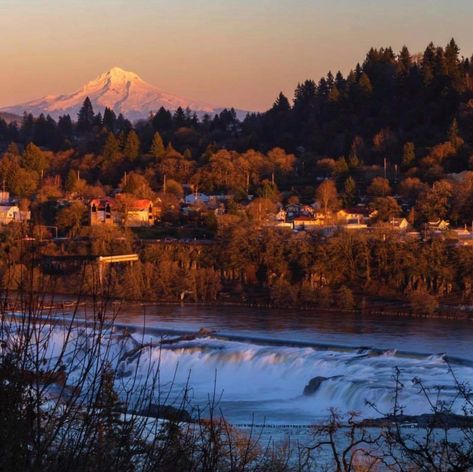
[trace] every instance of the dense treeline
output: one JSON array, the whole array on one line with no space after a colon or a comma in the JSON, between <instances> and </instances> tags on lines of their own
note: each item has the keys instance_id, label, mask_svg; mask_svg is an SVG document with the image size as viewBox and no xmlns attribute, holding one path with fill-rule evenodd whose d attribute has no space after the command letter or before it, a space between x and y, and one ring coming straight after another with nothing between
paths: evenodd
<instances>
[{"instance_id":1,"label":"dense treeline","mask_svg":"<svg viewBox=\"0 0 473 472\"><path fill-rule=\"evenodd\" d=\"M319 169L316 164L323 157L344 158L350 163L381 164L386 157L392 165L417 166L433 146L453 139L456 148L455 159L449 159L444 167L449 172L468 168L473 137L471 133L473 85L471 59L461 57L458 47L453 39L445 48L429 44L423 54L412 56L405 46L397 55L391 48L371 49L362 64L357 65L345 78L340 72L321 78L318 83L308 80L297 85L292 103L281 93L271 109L263 113L248 115L241 123L233 110L225 110L213 117L205 116L200 120L189 110L178 109L173 113L162 108L149 119L132 125L126 118L107 108L103 114L95 112L87 99L77 118L63 115L57 122L48 116L25 115L20 126L0 121L0 141L5 148L12 141L24 146L30 142L55 152L72 149L68 162L74 156L81 156L81 165L69 162L60 170L64 180L69 166L75 166L87 171L89 180L117 184L122 175L107 175L103 167L110 167L110 161L119 162L122 172L130 167L143 170L148 162L142 160L141 155L148 152L159 159L166 152L182 157L198 167L208 160L214 150L224 148L244 152L251 148L265 153L275 147L281 147L289 153L296 153L300 159L296 169L299 180L305 176L309 181ZM403 162L403 147L410 142L415 150L409 162ZM187 178L189 172L184 169L182 177Z\"/></svg>"},{"instance_id":2,"label":"dense treeline","mask_svg":"<svg viewBox=\"0 0 473 472\"><path fill-rule=\"evenodd\" d=\"M104 285L113 296L131 300L209 302L235 301L253 304L349 309L360 308L365 296L408 302L414 311L431 313L438 308L438 301L470 302L473 296L473 252L467 247L455 247L442 240L400 242L397 236L381 230L369 235L342 232L327 239L307 233L294 234L270 229L257 232L250 227L235 226L219 233L213 244L182 243L178 242L143 244L126 237L117 228L95 234L95 239L88 243L71 241L60 249L57 244L50 243L44 246L7 239L2 242L3 257L0 267L2 287L12 289L19 289L32 283L38 291L49 285L53 291L75 293L84 279L84 292L92 294L100 288L97 265L67 264L52 268L43 263L42 255L83 254L119 254L139 251L140 261L131 265L113 266L105 271ZM35 270L27 271L33 261Z\"/></svg>"}]
</instances>

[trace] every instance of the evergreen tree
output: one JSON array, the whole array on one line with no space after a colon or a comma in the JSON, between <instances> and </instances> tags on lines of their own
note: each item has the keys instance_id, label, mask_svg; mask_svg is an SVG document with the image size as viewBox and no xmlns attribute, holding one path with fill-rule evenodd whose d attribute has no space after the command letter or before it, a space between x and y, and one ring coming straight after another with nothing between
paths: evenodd
<instances>
[{"instance_id":1,"label":"evergreen tree","mask_svg":"<svg viewBox=\"0 0 473 472\"><path fill-rule=\"evenodd\" d=\"M106 107L104 111L103 120L103 126L107 128L110 131L115 131L116 124L116 120L117 120L115 112L111 109L107 107Z\"/></svg>"},{"instance_id":2,"label":"evergreen tree","mask_svg":"<svg viewBox=\"0 0 473 472\"><path fill-rule=\"evenodd\" d=\"M99 111L99 113L95 115L93 123L94 126L98 128L102 127L103 123L102 115Z\"/></svg>"},{"instance_id":3,"label":"evergreen tree","mask_svg":"<svg viewBox=\"0 0 473 472\"><path fill-rule=\"evenodd\" d=\"M20 129L20 135L23 142L28 142L32 140L34 135L34 131L35 123L33 116L31 113L24 113Z\"/></svg>"},{"instance_id":4,"label":"evergreen tree","mask_svg":"<svg viewBox=\"0 0 473 472\"><path fill-rule=\"evenodd\" d=\"M403 46L399 54L398 59L398 65L399 73L404 76L406 76L409 72L412 65L412 59L409 51L407 47Z\"/></svg>"},{"instance_id":5,"label":"evergreen tree","mask_svg":"<svg viewBox=\"0 0 473 472\"><path fill-rule=\"evenodd\" d=\"M68 114L66 115L60 116L58 120L58 130L62 136L70 137L72 135L73 129L72 121L69 115Z\"/></svg>"},{"instance_id":6,"label":"evergreen tree","mask_svg":"<svg viewBox=\"0 0 473 472\"><path fill-rule=\"evenodd\" d=\"M447 46L446 45L445 52L445 58L448 75L452 77L456 76L458 72L459 60L459 54L460 50L453 37Z\"/></svg>"},{"instance_id":7,"label":"evergreen tree","mask_svg":"<svg viewBox=\"0 0 473 472\"><path fill-rule=\"evenodd\" d=\"M434 78L435 53L435 48L432 41L427 47L423 54L422 65L422 73L424 85L427 86L431 84Z\"/></svg>"},{"instance_id":8,"label":"evergreen tree","mask_svg":"<svg viewBox=\"0 0 473 472\"><path fill-rule=\"evenodd\" d=\"M73 191L75 187L78 180L78 175L76 170L70 169L67 176L65 183L65 187L66 191L71 192Z\"/></svg>"},{"instance_id":9,"label":"evergreen tree","mask_svg":"<svg viewBox=\"0 0 473 472\"><path fill-rule=\"evenodd\" d=\"M344 187L344 200L346 205L353 205L355 199L356 191L356 184L354 178L350 176L345 180Z\"/></svg>"},{"instance_id":10,"label":"evergreen tree","mask_svg":"<svg viewBox=\"0 0 473 472\"><path fill-rule=\"evenodd\" d=\"M370 96L373 91L373 87L370 80L368 76L365 72L363 72L360 77L358 84L359 89L362 95L365 97Z\"/></svg>"},{"instance_id":11,"label":"evergreen tree","mask_svg":"<svg viewBox=\"0 0 473 472\"><path fill-rule=\"evenodd\" d=\"M115 136L111 131L107 135L102 154L105 159L109 161L115 161L119 159L120 155L120 151L119 144Z\"/></svg>"},{"instance_id":12,"label":"evergreen tree","mask_svg":"<svg viewBox=\"0 0 473 472\"><path fill-rule=\"evenodd\" d=\"M150 149L150 153L154 158L158 159L164 156L165 150L163 141L159 132L156 132L153 137L152 143Z\"/></svg>"},{"instance_id":13,"label":"evergreen tree","mask_svg":"<svg viewBox=\"0 0 473 472\"><path fill-rule=\"evenodd\" d=\"M448 133L448 139L455 149L457 149L462 143L463 142L459 134L458 122L457 122L456 118L454 118L450 126Z\"/></svg>"},{"instance_id":14,"label":"evergreen tree","mask_svg":"<svg viewBox=\"0 0 473 472\"><path fill-rule=\"evenodd\" d=\"M285 95L281 92L280 92L272 107L272 111L279 112L286 112L290 110L290 105L289 101Z\"/></svg>"},{"instance_id":15,"label":"evergreen tree","mask_svg":"<svg viewBox=\"0 0 473 472\"><path fill-rule=\"evenodd\" d=\"M404 143L402 160L401 164L404 169L406 169L414 165L416 156L415 155L415 148L414 143L410 142Z\"/></svg>"},{"instance_id":16,"label":"evergreen tree","mask_svg":"<svg viewBox=\"0 0 473 472\"><path fill-rule=\"evenodd\" d=\"M152 120L153 129L160 132L167 131L172 129L172 114L162 106L154 116Z\"/></svg>"},{"instance_id":17,"label":"evergreen tree","mask_svg":"<svg viewBox=\"0 0 473 472\"><path fill-rule=\"evenodd\" d=\"M127 135L123 151L124 155L129 161L133 161L137 159L139 155L140 149L140 143L139 138L137 134L133 129Z\"/></svg>"},{"instance_id":18,"label":"evergreen tree","mask_svg":"<svg viewBox=\"0 0 473 472\"><path fill-rule=\"evenodd\" d=\"M185 127L186 125L186 117L184 111L181 107L178 107L175 112L173 117L174 127L176 128Z\"/></svg>"},{"instance_id":19,"label":"evergreen tree","mask_svg":"<svg viewBox=\"0 0 473 472\"><path fill-rule=\"evenodd\" d=\"M94 122L94 113L92 104L89 98L90 97L86 97L80 110L79 111L78 116L77 127L78 131L89 131L92 129Z\"/></svg>"}]
</instances>

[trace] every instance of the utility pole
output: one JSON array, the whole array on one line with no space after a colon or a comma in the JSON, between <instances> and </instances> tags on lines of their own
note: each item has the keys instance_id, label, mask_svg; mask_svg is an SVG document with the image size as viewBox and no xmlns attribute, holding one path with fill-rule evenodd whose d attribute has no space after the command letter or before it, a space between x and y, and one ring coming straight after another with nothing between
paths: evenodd
<instances>
[{"instance_id":1,"label":"utility pole","mask_svg":"<svg viewBox=\"0 0 473 472\"><path fill-rule=\"evenodd\" d=\"M164 174L163 179L163 192L165 195L166 191L166 187L167 181L166 174Z\"/></svg>"},{"instance_id":2,"label":"utility pole","mask_svg":"<svg viewBox=\"0 0 473 472\"><path fill-rule=\"evenodd\" d=\"M387 160L385 156L384 161L384 177L386 180L387 174Z\"/></svg>"}]
</instances>

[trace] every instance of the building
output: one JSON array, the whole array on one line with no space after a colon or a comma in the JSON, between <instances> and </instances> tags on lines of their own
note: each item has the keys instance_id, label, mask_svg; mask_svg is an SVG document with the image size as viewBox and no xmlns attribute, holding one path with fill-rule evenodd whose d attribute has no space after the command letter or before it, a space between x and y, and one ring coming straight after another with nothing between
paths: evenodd
<instances>
[{"instance_id":1,"label":"building","mask_svg":"<svg viewBox=\"0 0 473 472\"><path fill-rule=\"evenodd\" d=\"M0 224L8 224L14 222L21 222L21 218L20 211L19 207L17 205L7 204L0 204Z\"/></svg>"},{"instance_id":2,"label":"building","mask_svg":"<svg viewBox=\"0 0 473 472\"><path fill-rule=\"evenodd\" d=\"M409 228L409 224L406 218L402 218L392 217L389 222L390 225L392 229L397 230L404 231L408 229Z\"/></svg>"},{"instance_id":3,"label":"building","mask_svg":"<svg viewBox=\"0 0 473 472\"><path fill-rule=\"evenodd\" d=\"M377 211L375 209L374 211L365 206L358 206L358 207L339 210L335 215L338 222L342 224L366 224L373 218L377 215Z\"/></svg>"},{"instance_id":4,"label":"building","mask_svg":"<svg viewBox=\"0 0 473 472\"><path fill-rule=\"evenodd\" d=\"M110 197L104 197L91 200L89 204L89 222L91 226L102 225L115 225L119 224L121 220L120 213L118 209L116 200Z\"/></svg>"},{"instance_id":5,"label":"building","mask_svg":"<svg viewBox=\"0 0 473 472\"><path fill-rule=\"evenodd\" d=\"M10 198L9 192L5 191L0 191L0 224L7 224L15 222L17 223L29 221L31 216L30 211L26 210L20 210L16 203L13 203Z\"/></svg>"},{"instance_id":6,"label":"building","mask_svg":"<svg viewBox=\"0 0 473 472\"><path fill-rule=\"evenodd\" d=\"M293 224L294 229L303 230L308 230L318 228L324 226L324 220L322 219L310 217L303 216L299 216L295 218L294 217Z\"/></svg>"},{"instance_id":7,"label":"building","mask_svg":"<svg viewBox=\"0 0 473 472\"><path fill-rule=\"evenodd\" d=\"M124 222L126 226L131 227L150 226L154 224L154 219L153 202L148 199L137 199L131 201L126 207L126 214Z\"/></svg>"},{"instance_id":8,"label":"building","mask_svg":"<svg viewBox=\"0 0 473 472\"><path fill-rule=\"evenodd\" d=\"M449 221L443 220L444 219L439 219L435 221L429 221L428 224L428 228L433 231L446 231L449 227Z\"/></svg>"},{"instance_id":9,"label":"building","mask_svg":"<svg viewBox=\"0 0 473 472\"><path fill-rule=\"evenodd\" d=\"M109 197L91 200L89 204L89 221L91 226L100 225L123 225L129 227L151 226L155 220L154 206L152 201L148 199L137 199L128 195L119 194L116 199Z\"/></svg>"},{"instance_id":10,"label":"building","mask_svg":"<svg viewBox=\"0 0 473 472\"><path fill-rule=\"evenodd\" d=\"M184 197L184 203L187 205L194 205L200 203L206 205L209 203L210 199L206 194L200 193L192 193Z\"/></svg>"}]
</instances>

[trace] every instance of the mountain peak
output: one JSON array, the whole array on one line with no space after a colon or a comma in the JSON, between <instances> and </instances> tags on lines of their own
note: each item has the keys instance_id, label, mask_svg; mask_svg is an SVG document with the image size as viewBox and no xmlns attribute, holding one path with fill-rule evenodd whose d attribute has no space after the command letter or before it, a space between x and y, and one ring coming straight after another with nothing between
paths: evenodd
<instances>
[{"instance_id":1,"label":"mountain peak","mask_svg":"<svg viewBox=\"0 0 473 472\"><path fill-rule=\"evenodd\" d=\"M114 66L71 94L61 95L50 95L25 103L3 108L0 110L21 115L26 111L36 116L42 113L49 114L54 118L67 114L74 118L80 109L85 98L89 96L95 112L102 112L106 108L113 109L117 114L122 113L128 118L132 120L147 118L150 113L156 113L161 107L173 111L179 108L189 108L199 114L207 113L212 114L218 112L217 108L212 105L197 100L193 100L166 92L157 87L141 79L136 73Z\"/></svg>"},{"instance_id":2,"label":"mountain peak","mask_svg":"<svg viewBox=\"0 0 473 472\"><path fill-rule=\"evenodd\" d=\"M142 80L135 72L127 71L119 67L115 66L100 75L94 80L91 82L94 83L108 81L115 83L131 82L142 81Z\"/></svg>"}]
</instances>

